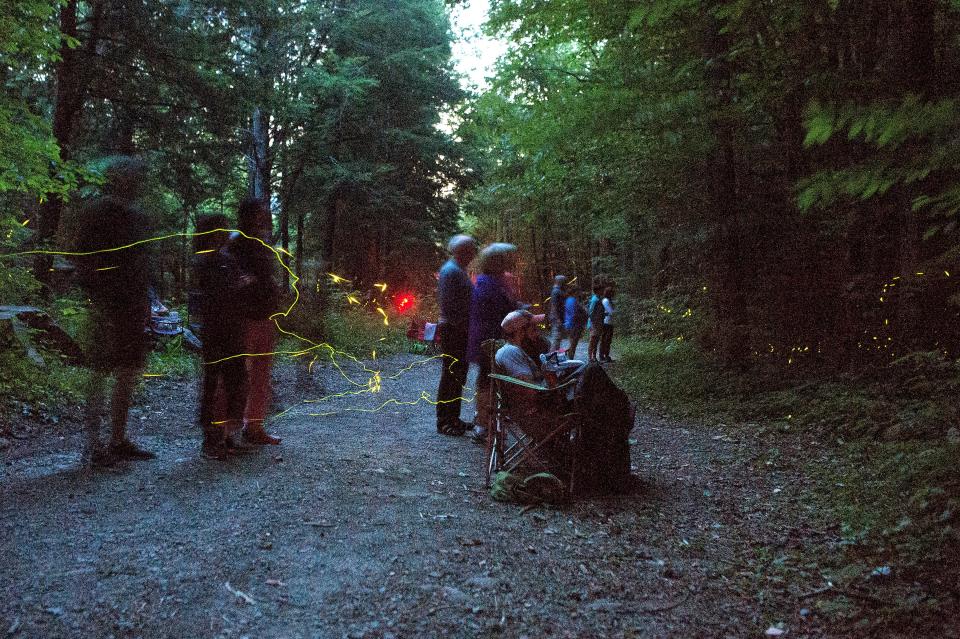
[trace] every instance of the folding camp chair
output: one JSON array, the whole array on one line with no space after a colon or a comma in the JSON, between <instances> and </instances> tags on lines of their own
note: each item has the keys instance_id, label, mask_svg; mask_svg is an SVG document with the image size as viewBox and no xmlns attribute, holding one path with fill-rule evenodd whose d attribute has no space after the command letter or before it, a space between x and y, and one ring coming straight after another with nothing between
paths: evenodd
<instances>
[{"instance_id":1,"label":"folding camp chair","mask_svg":"<svg viewBox=\"0 0 960 639\"><path fill-rule=\"evenodd\" d=\"M580 423L580 414L564 399L579 379L574 377L557 386L549 388L495 372L490 375L494 397L492 427L488 430L486 482L489 487L492 475L500 471L515 472L521 468L532 473L539 472L550 472L562 478L569 492L572 460L572 441L575 437ZM520 411L513 410L515 402L512 396L517 389L524 389L536 393L543 406L555 400L558 408L556 415L544 414L537 418L537 428L526 422Z\"/></svg>"}]
</instances>

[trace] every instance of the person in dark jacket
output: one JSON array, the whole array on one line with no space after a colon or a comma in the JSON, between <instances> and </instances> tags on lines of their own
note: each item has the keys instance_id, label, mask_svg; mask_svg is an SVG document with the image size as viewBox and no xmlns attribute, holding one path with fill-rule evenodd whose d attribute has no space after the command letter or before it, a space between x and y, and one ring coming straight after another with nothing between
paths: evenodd
<instances>
[{"instance_id":1,"label":"person in dark jacket","mask_svg":"<svg viewBox=\"0 0 960 639\"><path fill-rule=\"evenodd\" d=\"M472 295L468 344L468 359L480 367L476 387L476 412L474 430L474 440L485 443L491 414L491 384L489 378L491 370L491 353L486 353L481 346L486 340L501 338L501 322L507 314L518 308L518 304L510 294L504 273L511 268L516 259L516 246L504 243L494 243L484 248L480 255L480 265L481 273L478 277Z\"/></svg>"},{"instance_id":2,"label":"person in dark jacket","mask_svg":"<svg viewBox=\"0 0 960 639\"><path fill-rule=\"evenodd\" d=\"M556 275L554 279L554 284L551 290L548 306L548 312L547 316L550 322L551 330L550 347L551 351L560 351L563 340L567 335L564 321L567 295L566 289L567 277L564 275Z\"/></svg>"},{"instance_id":3,"label":"person in dark jacket","mask_svg":"<svg viewBox=\"0 0 960 639\"><path fill-rule=\"evenodd\" d=\"M241 277L237 261L225 248L229 239L227 219L225 215L216 214L203 217L197 222L196 251L192 265L192 292L194 296L202 343L203 370L199 406L199 422L203 432L202 455L212 459L225 459L230 452L237 453L244 451L243 445L233 440L231 435L241 428L245 404L245 359L239 355L243 352L243 336L241 320L236 311L235 300L243 296L243 286L248 278ZM216 415L218 393L224 397L225 415Z\"/></svg>"},{"instance_id":4,"label":"person in dark jacket","mask_svg":"<svg viewBox=\"0 0 960 639\"><path fill-rule=\"evenodd\" d=\"M242 326L247 380L247 393L243 418L243 436L246 443L275 445L280 443L280 438L268 434L265 429L265 421L272 395L271 374L276 337L276 326L271 317L280 311L280 290L276 279L277 257L270 245L272 238L272 218L268 203L265 199L247 198L241 202L238 211L238 228L245 235L232 239L230 251L235 257L241 273L250 282L244 288L238 304Z\"/></svg>"},{"instance_id":5,"label":"person in dark jacket","mask_svg":"<svg viewBox=\"0 0 960 639\"><path fill-rule=\"evenodd\" d=\"M443 354L441 361L441 374L437 397L437 433L455 436L463 435L469 426L460 419L461 398L468 371L467 349L470 309L473 287L466 270L476 254L476 244L473 238L467 235L456 235L450 241L448 247L451 257L439 270L438 286L440 346Z\"/></svg>"},{"instance_id":6,"label":"person in dark jacket","mask_svg":"<svg viewBox=\"0 0 960 639\"><path fill-rule=\"evenodd\" d=\"M110 467L123 460L142 460L154 458L154 454L132 443L126 435L126 424L135 386L143 368L150 344L146 331L150 316L149 288L151 284L150 258L147 243L138 243L149 238L149 221L135 203L141 195L147 172L146 164L136 158L117 158L107 170L103 196L82 209L74 240L74 251L88 254L75 257L81 285L91 303L85 334L86 358L92 370L88 383L85 421L88 434L88 459L94 468ZM103 447L100 440L101 423L105 415L106 387L110 376L116 379L110 403L111 437L108 445Z\"/></svg>"}]
</instances>

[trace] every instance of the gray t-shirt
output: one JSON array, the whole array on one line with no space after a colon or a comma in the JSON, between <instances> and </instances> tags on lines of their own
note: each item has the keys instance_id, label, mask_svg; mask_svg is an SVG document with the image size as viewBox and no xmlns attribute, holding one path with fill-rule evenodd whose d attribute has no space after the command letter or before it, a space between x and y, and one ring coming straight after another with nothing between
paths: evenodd
<instances>
[{"instance_id":1,"label":"gray t-shirt","mask_svg":"<svg viewBox=\"0 0 960 639\"><path fill-rule=\"evenodd\" d=\"M498 367L502 369L506 374L512 377L522 377L537 382L543 381L542 375L536 362L519 347L513 344L508 343L501 347L497 352L495 356L495 361Z\"/></svg>"}]
</instances>

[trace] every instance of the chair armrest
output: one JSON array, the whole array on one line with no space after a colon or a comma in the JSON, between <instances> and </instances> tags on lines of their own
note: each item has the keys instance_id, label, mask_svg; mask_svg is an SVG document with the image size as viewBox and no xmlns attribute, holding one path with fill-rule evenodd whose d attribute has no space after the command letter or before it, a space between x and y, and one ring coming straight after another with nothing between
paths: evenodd
<instances>
[{"instance_id":1,"label":"chair armrest","mask_svg":"<svg viewBox=\"0 0 960 639\"><path fill-rule=\"evenodd\" d=\"M496 380L512 384L536 391L541 391L554 390L542 385L530 382L517 378L499 374L491 373L489 377Z\"/></svg>"},{"instance_id":2,"label":"chair armrest","mask_svg":"<svg viewBox=\"0 0 960 639\"><path fill-rule=\"evenodd\" d=\"M549 387L508 376L494 373L490 373L489 378L519 386L532 390L542 392L562 390L567 388L576 382L576 378L569 379L563 383L553 387Z\"/></svg>"}]
</instances>

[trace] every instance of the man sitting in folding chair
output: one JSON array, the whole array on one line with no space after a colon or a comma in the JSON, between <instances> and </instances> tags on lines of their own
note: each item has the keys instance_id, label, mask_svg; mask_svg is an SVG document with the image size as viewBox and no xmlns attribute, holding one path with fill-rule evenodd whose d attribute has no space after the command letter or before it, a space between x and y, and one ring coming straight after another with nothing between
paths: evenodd
<instances>
[{"instance_id":1,"label":"man sitting in folding chair","mask_svg":"<svg viewBox=\"0 0 960 639\"><path fill-rule=\"evenodd\" d=\"M500 324L507 343L496 352L494 380L498 391L497 423L491 443L489 471L512 470L522 465L538 466L555 474L569 476L570 428L576 423L571 414L572 408L566 392L571 380L553 389L544 384L544 377L538 362L527 353L539 337L538 325L545 317L521 310L509 313Z\"/></svg>"}]
</instances>

